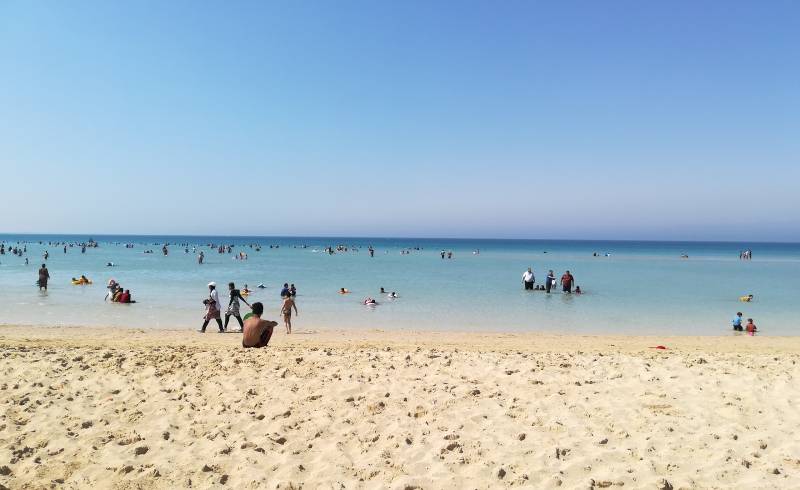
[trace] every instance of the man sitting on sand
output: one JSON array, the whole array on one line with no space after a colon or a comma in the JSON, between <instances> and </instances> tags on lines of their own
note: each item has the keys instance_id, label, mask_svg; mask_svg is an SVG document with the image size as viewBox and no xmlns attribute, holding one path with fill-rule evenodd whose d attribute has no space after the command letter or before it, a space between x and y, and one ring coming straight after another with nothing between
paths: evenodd
<instances>
[{"instance_id":1,"label":"man sitting on sand","mask_svg":"<svg viewBox=\"0 0 800 490\"><path fill-rule=\"evenodd\" d=\"M242 346L246 348L258 348L267 346L277 322L264 320L260 319L263 312L263 304L260 302L254 302L251 307L253 315L244 321Z\"/></svg>"}]
</instances>

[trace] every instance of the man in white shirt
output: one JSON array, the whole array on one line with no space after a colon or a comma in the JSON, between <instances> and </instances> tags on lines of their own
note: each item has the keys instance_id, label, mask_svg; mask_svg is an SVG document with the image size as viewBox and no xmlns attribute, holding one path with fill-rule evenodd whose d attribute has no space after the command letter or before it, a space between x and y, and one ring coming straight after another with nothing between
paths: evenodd
<instances>
[{"instance_id":1,"label":"man in white shirt","mask_svg":"<svg viewBox=\"0 0 800 490\"><path fill-rule=\"evenodd\" d=\"M524 290L533 290L534 286L535 279L534 274L530 267L523 273L522 278L524 285Z\"/></svg>"}]
</instances>

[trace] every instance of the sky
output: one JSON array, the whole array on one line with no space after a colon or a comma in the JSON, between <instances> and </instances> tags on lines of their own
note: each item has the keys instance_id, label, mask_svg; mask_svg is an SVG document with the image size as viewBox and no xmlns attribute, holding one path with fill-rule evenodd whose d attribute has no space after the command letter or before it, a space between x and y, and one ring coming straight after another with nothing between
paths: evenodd
<instances>
[{"instance_id":1,"label":"sky","mask_svg":"<svg viewBox=\"0 0 800 490\"><path fill-rule=\"evenodd\" d=\"M800 241L800 2L706 1L643 2L433 1L185 1L73 2L1 0L0 5L0 175L2 203L0 232L460 237Z\"/></svg>"}]
</instances>

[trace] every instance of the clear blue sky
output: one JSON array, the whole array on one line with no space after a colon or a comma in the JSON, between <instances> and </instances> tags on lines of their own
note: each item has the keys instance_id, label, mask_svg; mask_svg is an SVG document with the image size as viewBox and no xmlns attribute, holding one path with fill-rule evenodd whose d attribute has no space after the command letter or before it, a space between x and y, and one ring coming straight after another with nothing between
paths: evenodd
<instances>
[{"instance_id":1,"label":"clear blue sky","mask_svg":"<svg viewBox=\"0 0 800 490\"><path fill-rule=\"evenodd\" d=\"M156 1L38 2L0 1L0 178L3 184L0 232L262 234L589 238L800 240L800 1L564 2L327 1L237 2Z\"/></svg>"}]
</instances>

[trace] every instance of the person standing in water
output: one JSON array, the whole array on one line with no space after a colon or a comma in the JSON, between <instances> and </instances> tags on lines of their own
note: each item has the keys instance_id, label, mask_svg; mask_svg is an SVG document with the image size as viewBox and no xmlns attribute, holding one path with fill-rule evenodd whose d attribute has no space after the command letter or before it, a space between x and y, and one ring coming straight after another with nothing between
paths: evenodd
<instances>
[{"instance_id":1,"label":"person standing in water","mask_svg":"<svg viewBox=\"0 0 800 490\"><path fill-rule=\"evenodd\" d=\"M736 331L743 331L742 320L743 313L741 312L737 312L736 316L733 318L732 322L733 330Z\"/></svg>"},{"instance_id":2,"label":"person standing in water","mask_svg":"<svg viewBox=\"0 0 800 490\"><path fill-rule=\"evenodd\" d=\"M572 293L572 288L575 281L572 275L568 269L561 278L561 283L563 292L568 293Z\"/></svg>"},{"instance_id":3,"label":"person standing in water","mask_svg":"<svg viewBox=\"0 0 800 490\"><path fill-rule=\"evenodd\" d=\"M522 275L522 279L524 286L524 290L533 290L535 279L534 274L530 266Z\"/></svg>"},{"instance_id":4,"label":"person standing in water","mask_svg":"<svg viewBox=\"0 0 800 490\"><path fill-rule=\"evenodd\" d=\"M281 313L283 317L287 335L288 334L291 334L291 322L292 308L294 308L295 314L299 314L297 309L296 304L292 296L288 296L284 298L281 309Z\"/></svg>"},{"instance_id":5,"label":"person standing in water","mask_svg":"<svg viewBox=\"0 0 800 490\"><path fill-rule=\"evenodd\" d=\"M50 277L49 272L44 262L38 272L38 285L40 289L47 291L48 283Z\"/></svg>"},{"instance_id":6,"label":"person standing in water","mask_svg":"<svg viewBox=\"0 0 800 490\"><path fill-rule=\"evenodd\" d=\"M546 283L545 288L547 293L549 294L551 290L551 288L555 287L555 283L556 281L553 270L549 270L548 274L546 278Z\"/></svg>"},{"instance_id":7,"label":"person standing in water","mask_svg":"<svg viewBox=\"0 0 800 490\"><path fill-rule=\"evenodd\" d=\"M213 319L217 322L220 333L224 333L223 325L220 317L221 305L216 287L216 283L211 281L208 285L209 291L209 297L203 302L206 306L206 313L204 316L204 322L199 332L204 333L209 322Z\"/></svg>"},{"instance_id":8,"label":"person standing in water","mask_svg":"<svg viewBox=\"0 0 800 490\"><path fill-rule=\"evenodd\" d=\"M240 309L239 300L241 300L250 307L250 305L244 298L239 290L235 288L235 284L231 281L229 284L229 304L226 311L223 329L226 330L231 316L235 317L240 325L240 329L244 329L243 321L240 314Z\"/></svg>"}]
</instances>

